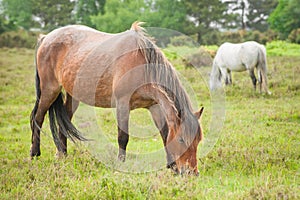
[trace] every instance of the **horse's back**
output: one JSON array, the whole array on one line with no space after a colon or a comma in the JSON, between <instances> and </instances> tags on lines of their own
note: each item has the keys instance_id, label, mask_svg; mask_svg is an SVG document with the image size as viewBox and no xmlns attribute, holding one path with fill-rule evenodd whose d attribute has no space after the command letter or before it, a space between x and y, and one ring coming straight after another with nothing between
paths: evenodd
<instances>
[{"instance_id":1,"label":"horse's back","mask_svg":"<svg viewBox=\"0 0 300 200\"><path fill-rule=\"evenodd\" d=\"M50 78L55 86L60 85L70 94L74 97L83 102L91 105L95 105L103 107L111 107L111 98L113 91L113 83L120 73L126 73L126 69L129 65L134 66L135 60L131 57L127 57L127 65L122 65L119 60L125 55L138 51L137 38L137 34L133 31L128 31L116 34L112 34L101 32L85 26L77 25L72 25L57 29L46 35L37 53L38 72L43 76L48 76L50 73Z\"/></svg>"},{"instance_id":2,"label":"horse's back","mask_svg":"<svg viewBox=\"0 0 300 200\"><path fill-rule=\"evenodd\" d=\"M220 67L227 68L230 70L235 71L243 71L250 68L255 67L258 61L260 52L265 47L254 41L246 41L248 42L240 43L231 43L227 42L221 45L218 50L217 53L216 57L216 61Z\"/></svg>"},{"instance_id":3,"label":"horse's back","mask_svg":"<svg viewBox=\"0 0 300 200\"><path fill-rule=\"evenodd\" d=\"M232 70L233 70L236 68L240 68L240 64L241 66L242 64L238 56L241 46L238 44L237 44L226 42L227 43L223 43L219 48L215 57L215 63L221 68L228 68Z\"/></svg>"}]
</instances>

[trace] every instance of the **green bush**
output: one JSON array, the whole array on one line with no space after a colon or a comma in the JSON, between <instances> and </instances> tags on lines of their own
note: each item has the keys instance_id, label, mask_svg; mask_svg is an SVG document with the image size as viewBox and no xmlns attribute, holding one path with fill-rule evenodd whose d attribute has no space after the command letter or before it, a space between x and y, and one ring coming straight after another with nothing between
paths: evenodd
<instances>
[{"instance_id":1,"label":"green bush","mask_svg":"<svg viewBox=\"0 0 300 200\"><path fill-rule=\"evenodd\" d=\"M300 44L300 28L294 30L289 34L288 39L290 42Z\"/></svg>"},{"instance_id":2,"label":"green bush","mask_svg":"<svg viewBox=\"0 0 300 200\"><path fill-rule=\"evenodd\" d=\"M300 46L299 44L291 43L283 41L273 41L269 43L268 42L266 46L268 55L275 56L300 56Z\"/></svg>"},{"instance_id":3,"label":"green bush","mask_svg":"<svg viewBox=\"0 0 300 200\"><path fill-rule=\"evenodd\" d=\"M175 47L175 46L170 45L165 49L163 49L163 51L167 57L172 63L177 65L181 65L185 67L196 67L211 66L212 62L212 54L215 54L215 49L218 48L214 46L214 49L208 48L205 46L197 47L179 46Z\"/></svg>"},{"instance_id":4,"label":"green bush","mask_svg":"<svg viewBox=\"0 0 300 200\"><path fill-rule=\"evenodd\" d=\"M220 44L221 37L222 33L218 31L212 31L211 33L203 35L202 40L203 44L207 45L211 45Z\"/></svg>"},{"instance_id":5,"label":"green bush","mask_svg":"<svg viewBox=\"0 0 300 200\"><path fill-rule=\"evenodd\" d=\"M183 46L194 47L196 46L196 42L190 37L189 36L181 35L182 36L177 36L170 39L170 43L169 45L177 47L178 46Z\"/></svg>"},{"instance_id":6,"label":"green bush","mask_svg":"<svg viewBox=\"0 0 300 200\"><path fill-rule=\"evenodd\" d=\"M34 32L29 32L21 29L16 31L4 32L4 33L0 35L0 47L7 47L11 48L15 47L20 48L32 48L35 46L37 38L39 34L40 33Z\"/></svg>"},{"instance_id":7,"label":"green bush","mask_svg":"<svg viewBox=\"0 0 300 200\"><path fill-rule=\"evenodd\" d=\"M265 32L261 32L256 30L253 31L239 30L237 31L217 32L218 31L211 32L211 33L204 36L203 37L203 43L207 45L220 45L226 42L237 43L245 42L246 41L255 41L262 44L267 44L265 43L270 42L277 39L278 35L274 32L275 31L269 30Z\"/></svg>"},{"instance_id":8,"label":"green bush","mask_svg":"<svg viewBox=\"0 0 300 200\"><path fill-rule=\"evenodd\" d=\"M195 51L187 55L183 60L184 63L186 67L200 67L211 66L212 64L212 58L210 54L203 48L200 47Z\"/></svg>"}]
</instances>

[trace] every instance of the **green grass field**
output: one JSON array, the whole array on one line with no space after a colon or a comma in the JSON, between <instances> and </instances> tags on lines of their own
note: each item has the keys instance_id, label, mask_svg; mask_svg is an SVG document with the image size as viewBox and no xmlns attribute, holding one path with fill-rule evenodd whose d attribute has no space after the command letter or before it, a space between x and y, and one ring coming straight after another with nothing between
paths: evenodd
<instances>
[{"instance_id":1,"label":"green grass field","mask_svg":"<svg viewBox=\"0 0 300 200\"><path fill-rule=\"evenodd\" d=\"M233 86L226 87L226 117L216 145L206 156L199 155L198 167L200 172L199 177L182 176L175 176L170 170L163 168L149 172L139 173L126 173L113 168L116 159L115 155L111 156L100 152L108 149L100 142L99 146L82 144L76 145L69 143L69 156L59 159L55 157L56 150L51 135L47 118L44 124L41 136L41 146L42 156L35 160L30 160L29 155L31 140L31 133L29 123L29 116L35 101L34 77L35 73L34 60L34 51L26 49L0 49L0 146L0 199L300 199L300 53L300 47L297 55L273 54L268 57L269 69L268 75L269 81L270 96L254 92L247 72L233 74ZM128 151L141 154L162 149L163 145L158 132L154 127L149 115L145 110L137 110L132 113L130 129L133 137L129 140ZM205 110L201 120L205 137L209 137L212 114L212 101L207 85L209 67L198 69L186 69L180 65L180 62L174 61L179 72L193 90L196 107L204 106ZM117 131L114 110L108 109L93 109L82 104L75 116L74 122L77 127L84 132L88 130L81 115L91 109L96 120L97 128L111 145L112 150L117 146ZM165 155L161 153L159 160L165 162ZM126 171L124 167L132 167L128 163L120 167ZM91 137L96 137L96 133L90 131ZM198 145L201 153L202 145ZM133 167L126 170L133 171Z\"/></svg>"}]
</instances>

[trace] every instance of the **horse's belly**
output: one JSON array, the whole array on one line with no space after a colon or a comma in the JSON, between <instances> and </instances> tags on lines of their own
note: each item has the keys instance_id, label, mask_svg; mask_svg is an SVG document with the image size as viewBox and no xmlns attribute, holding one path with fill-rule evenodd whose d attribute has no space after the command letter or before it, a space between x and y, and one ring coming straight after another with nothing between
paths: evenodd
<instances>
[{"instance_id":1,"label":"horse's belly","mask_svg":"<svg viewBox=\"0 0 300 200\"><path fill-rule=\"evenodd\" d=\"M69 77L68 79L64 79L64 80L62 85L65 89L71 96L77 100L89 105L93 106L102 107L106 108L115 107L115 103L112 99L112 79L110 75L108 74L101 77L94 76L90 74L90 75L81 76L77 74L77 76L73 78Z\"/></svg>"},{"instance_id":2,"label":"horse's belly","mask_svg":"<svg viewBox=\"0 0 300 200\"><path fill-rule=\"evenodd\" d=\"M246 69L242 62L239 61L233 58L229 61L231 62L226 61L228 62L224 62L225 67L231 71L239 72L243 71L247 70Z\"/></svg>"},{"instance_id":3,"label":"horse's belly","mask_svg":"<svg viewBox=\"0 0 300 200\"><path fill-rule=\"evenodd\" d=\"M233 65L228 68L232 71L238 72L241 72L246 70L245 66L241 64L237 65Z\"/></svg>"}]
</instances>

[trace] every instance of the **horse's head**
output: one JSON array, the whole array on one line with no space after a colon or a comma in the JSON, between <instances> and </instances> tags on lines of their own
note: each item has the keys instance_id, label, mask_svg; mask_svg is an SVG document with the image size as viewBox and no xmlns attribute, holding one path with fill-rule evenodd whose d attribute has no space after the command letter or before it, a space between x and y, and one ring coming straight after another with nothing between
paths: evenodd
<instances>
[{"instance_id":1,"label":"horse's head","mask_svg":"<svg viewBox=\"0 0 300 200\"><path fill-rule=\"evenodd\" d=\"M199 143L202 139L202 130L200 125L198 121L203 111L203 106L199 111L193 114L188 119L180 120L179 125L175 126L169 127L169 132L167 140L167 150L170 155L175 163L171 167L176 173L183 174L192 174L197 175L199 174L197 164L197 147Z\"/></svg>"}]
</instances>

